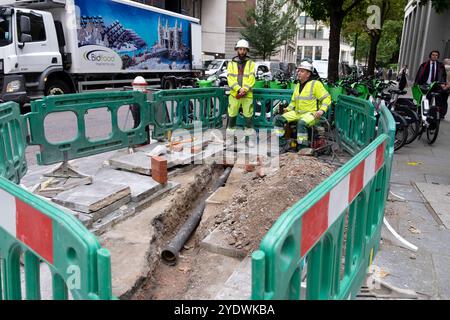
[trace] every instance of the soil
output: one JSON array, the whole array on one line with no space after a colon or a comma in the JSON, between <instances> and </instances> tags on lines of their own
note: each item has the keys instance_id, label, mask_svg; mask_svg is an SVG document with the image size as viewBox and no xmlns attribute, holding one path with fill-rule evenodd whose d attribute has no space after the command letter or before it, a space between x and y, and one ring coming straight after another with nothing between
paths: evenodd
<instances>
[{"instance_id":1,"label":"soil","mask_svg":"<svg viewBox=\"0 0 450 320\"><path fill-rule=\"evenodd\" d=\"M313 157L303 156L293 153L288 153L280 156L280 169L267 176L260 178L254 173L247 173L243 175L239 190L235 193L228 206L221 213L217 215L214 222L216 227L220 228L227 236L228 244L251 253L258 248L263 237L282 213L302 198L314 188L333 173L338 168Z\"/></svg>"},{"instance_id":2,"label":"soil","mask_svg":"<svg viewBox=\"0 0 450 320\"><path fill-rule=\"evenodd\" d=\"M228 237L228 243L239 249L246 250L249 254L258 248L261 240L279 216L335 171L338 167L324 162L314 157L301 156L293 153L280 155L280 168L261 178L255 171L242 174L238 190L217 212L214 218L199 227L185 245L175 266L169 266L156 259L154 268L141 288L133 295L132 299L213 299L219 286L223 284L240 262L238 259L210 253L198 245L205 235L216 228L222 229ZM168 210L153 222L161 237L154 242L155 249L171 239L190 213L189 209L194 207L208 190L221 172L212 168L204 168L196 173L194 181L177 191ZM207 182L210 176L212 181Z\"/></svg>"}]
</instances>

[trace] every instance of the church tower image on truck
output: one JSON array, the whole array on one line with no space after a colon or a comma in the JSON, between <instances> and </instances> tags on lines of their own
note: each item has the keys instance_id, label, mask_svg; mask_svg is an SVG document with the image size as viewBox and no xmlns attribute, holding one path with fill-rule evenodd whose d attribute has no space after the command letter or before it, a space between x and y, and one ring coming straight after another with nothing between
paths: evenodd
<instances>
[{"instance_id":1,"label":"church tower image on truck","mask_svg":"<svg viewBox=\"0 0 450 320\"><path fill-rule=\"evenodd\" d=\"M158 19L158 40L157 45L162 48L167 49L173 56L173 53L180 54L184 46L182 42L183 29L181 23L178 28L178 20L175 21L175 26L170 28L167 18L165 22L165 27L161 21L161 16Z\"/></svg>"}]
</instances>

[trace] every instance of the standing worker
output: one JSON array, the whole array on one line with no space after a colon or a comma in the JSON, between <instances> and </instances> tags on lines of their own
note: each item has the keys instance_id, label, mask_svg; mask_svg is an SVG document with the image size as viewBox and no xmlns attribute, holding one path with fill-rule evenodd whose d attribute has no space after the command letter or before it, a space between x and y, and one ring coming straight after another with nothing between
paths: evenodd
<instances>
[{"instance_id":1,"label":"standing worker","mask_svg":"<svg viewBox=\"0 0 450 320\"><path fill-rule=\"evenodd\" d=\"M311 80L314 68L312 64L304 60L297 69L297 77L299 81L294 90L290 103L285 112L274 117L275 134L279 137L279 143L280 151L286 151L287 141L285 137L285 127L288 123L297 122L297 143L299 148L303 148L308 147L308 129L317 123L321 117L327 111L328 107L331 103L331 97L323 85L319 80ZM273 111L274 114L279 113L276 106Z\"/></svg>"},{"instance_id":2,"label":"standing worker","mask_svg":"<svg viewBox=\"0 0 450 320\"><path fill-rule=\"evenodd\" d=\"M245 129L244 133L247 138L246 140L249 141L249 136L254 133L253 126L253 95L252 91L255 83L255 64L247 55L249 51L249 43L245 40L241 39L237 43L235 47L237 54L228 65L227 70L227 75L228 85L231 89L230 92L228 110L227 143L232 143L234 138L238 113L241 106L245 120Z\"/></svg>"}]
</instances>

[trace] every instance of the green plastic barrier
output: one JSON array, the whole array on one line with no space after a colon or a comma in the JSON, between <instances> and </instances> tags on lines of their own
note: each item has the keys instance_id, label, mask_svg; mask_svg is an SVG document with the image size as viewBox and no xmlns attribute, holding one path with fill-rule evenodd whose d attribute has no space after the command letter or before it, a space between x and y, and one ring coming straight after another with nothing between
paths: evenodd
<instances>
[{"instance_id":1,"label":"green plastic barrier","mask_svg":"<svg viewBox=\"0 0 450 320\"><path fill-rule=\"evenodd\" d=\"M153 130L152 135L154 139L164 137L168 131L173 131L179 129L192 130L194 127L194 122L201 121L203 130L211 128L218 128L222 127L222 116L226 114L228 102L224 92L224 88L215 88L178 89L176 90L161 90L153 95L154 101L151 102L151 109L150 121L153 126Z\"/></svg>"},{"instance_id":2,"label":"green plastic barrier","mask_svg":"<svg viewBox=\"0 0 450 320\"><path fill-rule=\"evenodd\" d=\"M256 80L255 83L254 88L265 88L267 83L267 81L263 80Z\"/></svg>"},{"instance_id":3,"label":"green plastic barrier","mask_svg":"<svg viewBox=\"0 0 450 320\"><path fill-rule=\"evenodd\" d=\"M26 174L27 169L27 165L25 156L26 140L25 126L23 124L23 120L20 114L20 108L18 104L13 102L8 102L0 105L0 176L19 184L20 179Z\"/></svg>"},{"instance_id":4,"label":"green plastic barrier","mask_svg":"<svg viewBox=\"0 0 450 320\"><path fill-rule=\"evenodd\" d=\"M30 145L40 145L40 151L37 155L38 164L45 165L62 162L66 153L67 160L79 158L114 150L146 142L148 138L145 127L151 121L149 120L150 114L149 105L146 101L146 96L144 93L135 91L122 91L120 92L93 93L50 96L31 102L31 112L25 115L30 127ZM46 117L54 112L73 112L77 119L78 133L74 140L55 143L51 143L46 139L43 124ZM96 109L98 108L107 108L111 116L111 133L106 139L96 140L91 140L86 137L86 129L84 116L88 110ZM126 107L134 105L139 107L141 122L137 128L123 131L118 127L118 109L124 106Z\"/></svg>"},{"instance_id":5,"label":"green plastic barrier","mask_svg":"<svg viewBox=\"0 0 450 320\"><path fill-rule=\"evenodd\" d=\"M337 103L335 107L335 120L338 143L347 151L354 156L369 144L374 138L373 133L375 129L376 118L374 115L374 106L369 101L354 97L345 95L339 95Z\"/></svg>"},{"instance_id":6,"label":"green plastic barrier","mask_svg":"<svg viewBox=\"0 0 450 320\"><path fill-rule=\"evenodd\" d=\"M269 88L272 89L284 89L282 83L278 81L269 81Z\"/></svg>"},{"instance_id":7,"label":"green plastic barrier","mask_svg":"<svg viewBox=\"0 0 450 320\"><path fill-rule=\"evenodd\" d=\"M279 102L290 102L293 94L293 90L287 89L264 89L255 88L253 91L254 113L253 123L255 128L262 129L273 129L273 107ZM242 114L238 114L237 125L243 127L245 124L245 120Z\"/></svg>"},{"instance_id":8,"label":"green plastic barrier","mask_svg":"<svg viewBox=\"0 0 450 320\"><path fill-rule=\"evenodd\" d=\"M30 193L4 178L0 178L0 201L3 207L0 217L0 300L38 300L42 299L40 283L42 266L41 262L47 265L51 272L52 284L48 284L52 289L54 300L65 300L69 298L69 292L75 300L85 299L92 300L101 299L108 300L115 299L112 294L110 255L108 251L100 246L98 241L73 215L54 205L50 202ZM25 293L21 288L21 270L24 274L25 284ZM21 254L25 265L21 268Z\"/></svg>"},{"instance_id":9,"label":"green plastic barrier","mask_svg":"<svg viewBox=\"0 0 450 320\"><path fill-rule=\"evenodd\" d=\"M252 254L252 299L350 299L356 297L366 276L367 269L378 251L385 205L387 197L393 153L393 140L395 132L395 122L387 109L383 107L380 119L379 136L337 171L284 213L276 222L261 242L260 249ZM301 277L305 260L307 265L306 282L302 283ZM306 292L303 293L302 285L306 285Z\"/></svg>"},{"instance_id":10,"label":"green plastic barrier","mask_svg":"<svg viewBox=\"0 0 450 320\"><path fill-rule=\"evenodd\" d=\"M200 88L213 87L213 82L215 81L209 80L198 80L197 82Z\"/></svg>"}]
</instances>

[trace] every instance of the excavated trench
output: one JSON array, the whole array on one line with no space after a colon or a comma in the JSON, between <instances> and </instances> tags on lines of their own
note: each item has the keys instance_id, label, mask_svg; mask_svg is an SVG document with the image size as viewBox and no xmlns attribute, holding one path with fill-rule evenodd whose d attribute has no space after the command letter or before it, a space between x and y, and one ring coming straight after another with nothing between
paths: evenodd
<instances>
[{"instance_id":1,"label":"excavated trench","mask_svg":"<svg viewBox=\"0 0 450 320\"><path fill-rule=\"evenodd\" d=\"M168 258L165 264L161 254L189 218L211 194L225 168L217 165L203 165L195 175L192 181L178 189L170 201L170 206L155 218L152 223L155 230L151 243L148 259L150 271L139 287L127 298L134 299L214 299L219 288L238 267L240 263L258 247L261 240L281 214L334 172L338 167L313 157L305 157L293 153L280 156L280 167L262 175L256 171L247 172L243 166L234 166L231 180L234 180L233 187L227 187L230 183L216 192L224 195L225 200L213 213L209 212L207 216L193 232L174 259ZM225 245L243 254L235 257L205 249L201 242L213 231L223 234Z\"/></svg>"},{"instance_id":2,"label":"excavated trench","mask_svg":"<svg viewBox=\"0 0 450 320\"><path fill-rule=\"evenodd\" d=\"M160 278L167 273L167 269L173 269L178 257L176 252L172 258L171 253L164 253L164 251L170 243L177 235L182 227L197 210L211 193L212 188L216 185L218 180L225 170L223 166L214 164L208 165L205 164L198 168L196 173L190 182L180 187L174 194L165 210L154 218L152 222L152 226L154 230L154 234L151 240L148 261L150 270L147 276L134 292L130 293L126 298L133 299L138 299L142 298L151 299L152 293L147 289L154 285L154 279ZM181 246L181 253L186 246L183 243ZM193 237L188 230L188 239ZM195 233L195 228L191 228L192 232ZM167 257L166 264L163 257Z\"/></svg>"}]
</instances>

